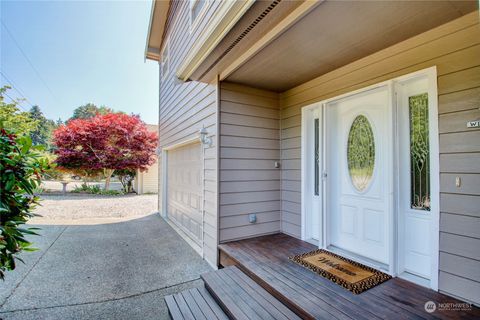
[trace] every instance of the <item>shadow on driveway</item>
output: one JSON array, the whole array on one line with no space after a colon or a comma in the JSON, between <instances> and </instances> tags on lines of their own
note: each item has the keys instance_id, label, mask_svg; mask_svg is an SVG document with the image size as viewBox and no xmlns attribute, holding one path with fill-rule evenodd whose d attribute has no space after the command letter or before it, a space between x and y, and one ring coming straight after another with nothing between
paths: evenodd
<instances>
[{"instance_id":1,"label":"shadow on driveway","mask_svg":"<svg viewBox=\"0 0 480 320\"><path fill-rule=\"evenodd\" d=\"M0 318L7 319L164 319L168 317L163 298L167 294L203 284L199 279L200 274L212 269L157 213L142 218L114 223L91 225L40 225L42 236L32 239L40 251L22 255L27 265L19 265L16 271L7 273L5 282L0 282Z\"/></svg>"}]
</instances>

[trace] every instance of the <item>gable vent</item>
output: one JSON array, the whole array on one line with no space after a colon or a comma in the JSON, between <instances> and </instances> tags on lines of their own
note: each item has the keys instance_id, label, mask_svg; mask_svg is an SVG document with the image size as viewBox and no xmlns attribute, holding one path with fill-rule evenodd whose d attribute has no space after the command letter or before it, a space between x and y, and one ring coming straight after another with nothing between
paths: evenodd
<instances>
[{"instance_id":1,"label":"gable vent","mask_svg":"<svg viewBox=\"0 0 480 320\"><path fill-rule=\"evenodd\" d=\"M252 31L255 27L259 23L283 0L275 0L241 33L215 61L211 65L201 76L200 78L204 77L212 68L232 50L240 41Z\"/></svg>"}]
</instances>

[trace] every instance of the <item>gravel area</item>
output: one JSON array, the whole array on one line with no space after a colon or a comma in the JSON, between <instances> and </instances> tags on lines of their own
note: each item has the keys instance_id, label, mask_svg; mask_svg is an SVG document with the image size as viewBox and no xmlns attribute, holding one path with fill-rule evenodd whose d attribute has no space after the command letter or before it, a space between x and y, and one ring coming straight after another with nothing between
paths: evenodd
<instances>
[{"instance_id":1,"label":"gravel area","mask_svg":"<svg viewBox=\"0 0 480 320\"><path fill-rule=\"evenodd\" d=\"M157 206L157 202L158 196L155 194L141 195L109 196L74 194L68 194L64 196L60 195L41 195L41 206L37 207L35 213L43 217L36 217L30 220L29 223L56 224L61 224L67 221L70 224L84 223L93 224L99 220L108 219L121 219L136 218L152 214L158 211Z\"/></svg>"}]
</instances>

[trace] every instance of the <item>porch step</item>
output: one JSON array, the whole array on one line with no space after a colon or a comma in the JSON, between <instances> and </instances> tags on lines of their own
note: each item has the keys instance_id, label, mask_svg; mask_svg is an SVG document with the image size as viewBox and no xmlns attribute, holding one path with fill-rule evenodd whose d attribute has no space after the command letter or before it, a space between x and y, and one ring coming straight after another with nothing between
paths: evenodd
<instances>
[{"instance_id":1,"label":"porch step","mask_svg":"<svg viewBox=\"0 0 480 320\"><path fill-rule=\"evenodd\" d=\"M173 320L182 319L208 319L269 320L290 320L301 319L264 289L236 267L232 266L202 275L202 278L205 284L205 288L197 288L184 291L180 293L169 296L165 298L169 312Z\"/></svg>"},{"instance_id":2,"label":"porch step","mask_svg":"<svg viewBox=\"0 0 480 320\"><path fill-rule=\"evenodd\" d=\"M299 317L274 297L235 266L229 267L202 275L206 287L218 303L231 319L237 319L288 320L300 319Z\"/></svg>"},{"instance_id":3,"label":"porch step","mask_svg":"<svg viewBox=\"0 0 480 320\"><path fill-rule=\"evenodd\" d=\"M227 316L204 287L199 288L195 288L165 297L165 301L167 305L170 315L173 320L187 319L192 320L196 319L203 320L217 319L220 320L228 320Z\"/></svg>"}]
</instances>

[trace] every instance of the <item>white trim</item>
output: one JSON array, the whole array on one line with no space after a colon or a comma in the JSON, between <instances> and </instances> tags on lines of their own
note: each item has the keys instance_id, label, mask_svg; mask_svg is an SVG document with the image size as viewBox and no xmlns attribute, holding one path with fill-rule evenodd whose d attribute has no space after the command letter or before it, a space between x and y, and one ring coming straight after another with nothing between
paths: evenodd
<instances>
[{"instance_id":1,"label":"white trim","mask_svg":"<svg viewBox=\"0 0 480 320\"><path fill-rule=\"evenodd\" d=\"M155 3L155 1L152 1L152 3L150 7L150 15L149 19L148 28L146 39L145 47L144 52L144 62L146 62L149 50L149 44L151 35L153 19L154 15Z\"/></svg>"},{"instance_id":2,"label":"white trim","mask_svg":"<svg viewBox=\"0 0 480 320\"><path fill-rule=\"evenodd\" d=\"M439 274L439 260L440 216L440 155L439 139L438 110L438 95L437 72L436 67L432 67L426 72L429 80L429 97L431 97L431 101L429 119L431 133L429 137L430 141L431 188L432 222L433 226L432 231L432 237L431 241L432 245L432 262L430 286L433 290L438 290Z\"/></svg>"},{"instance_id":3,"label":"white trim","mask_svg":"<svg viewBox=\"0 0 480 320\"><path fill-rule=\"evenodd\" d=\"M161 180L162 186L162 190L161 194L162 198L161 217L167 218L167 200L168 194L167 190L168 172L167 167L168 169L167 150L168 149L162 149L162 182Z\"/></svg>"},{"instance_id":4,"label":"white trim","mask_svg":"<svg viewBox=\"0 0 480 320\"><path fill-rule=\"evenodd\" d=\"M220 42L249 8L255 3L255 0L245 0L243 1L221 1L211 19L194 44L178 69L176 75L181 81L187 81L189 78Z\"/></svg>"},{"instance_id":5,"label":"white trim","mask_svg":"<svg viewBox=\"0 0 480 320\"><path fill-rule=\"evenodd\" d=\"M215 151L216 157L216 166L215 170L216 176L216 214L215 218L216 238L216 245L215 249L216 253L215 260L215 268L218 268L219 262L219 250L217 249L220 242L220 184L220 155L221 147L220 149L221 133L220 125L221 107L221 93L220 82L217 74L215 86L216 94L216 111L215 118L216 138L216 142L214 145L216 149Z\"/></svg>"},{"instance_id":6,"label":"white trim","mask_svg":"<svg viewBox=\"0 0 480 320\"><path fill-rule=\"evenodd\" d=\"M144 55L144 60L148 59L158 61L160 60L160 53L163 41L163 37L166 27L167 17L170 10L170 1L159 1L153 0L151 5L150 18L148 26ZM158 41L153 41L152 34L155 33L156 38L154 39ZM156 43L153 46L151 42Z\"/></svg>"},{"instance_id":7,"label":"white trim","mask_svg":"<svg viewBox=\"0 0 480 320\"><path fill-rule=\"evenodd\" d=\"M307 199L306 190L308 189L306 184L307 164L307 133L308 133L306 124L308 123L306 122L312 118L308 117L307 119L306 111L317 105L315 104L313 105L309 105L301 109L301 183L301 240L305 241L307 237L306 232L306 225L307 217L306 207Z\"/></svg>"},{"instance_id":8,"label":"white trim","mask_svg":"<svg viewBox=\"0 0 480 320\"><path fill-rule=\"evenodd\" d=\"M308 197L304 190L308 190L306 176L309 169L307 165L307 129L306 122L308 118L305 112L322 105L323 129L322 133L323 157L325 157L325 141L326 137L325 130L325 108L328 103L384 86L388 86L390 103L392 110L392 130L394 142L394 159L391 159L394 176L394 180L390 182L394 195L389 200L393 209L390 217L390 233L388 242L389 248L389 273L396 276L398 271L399 246L398 223L398 186L399 168L396 158L398 147L397 118L395 104L395 83L423 75L428 77L429 85L429 103L430 144L431 214L432 214L431 251L432 256L431 277L429 284L431 289L438 290L439 260L440 207L439 202L440 190L438 117L438 99L436 66L425 69L375 84L312 104L302 108L301 137L301 200L301 238L305 241L307 237L305 225L307 221L306 203ZM326 201L325 193L326 188L324 183L323 192L322 224L323 228L321 233L323 237L319 247L326 248L329 243L327 226ZM322 159L323 167L326 159Z\"/></svg>"},{"instance_id":9,"label":"white trim","mask_svg":"<svg viewBox=\"0 0 480 320\"><path fill-rule=\"evenodd\" d=\"M170 145L166 146L162 148L162 151L169 151L186 145L200 142L201 144L200 137L197 136L197 137L190 138L183 140L180 142Z\"/></svg>"},{"instance_id":10,"label":"white trim","mask_svg":"<svg viewBox=\"0 0 480 320\"><path fill-rule=\"evenodd\" d=\"M205 204L206 200L205 193L206 188L205 177L205 166L206 168L205 161L205 153L206 145L205 145L201 142L200 141L200 145L202 156L202 167L201 171L202 187L202 197L201 206L202 218L201 223L202 227L201 234L201 244L202 242L201 251L201 256L205 261L205 250L204 252L205 244L205 211Z\"/></svg>"}]
</instances>

